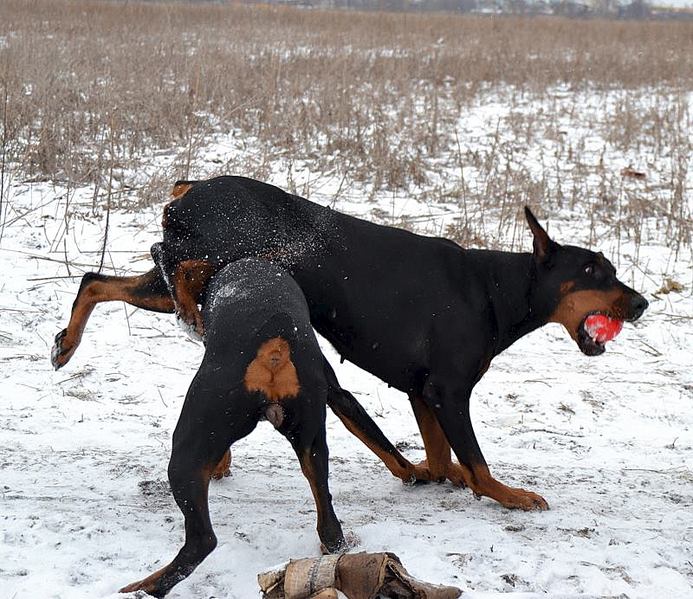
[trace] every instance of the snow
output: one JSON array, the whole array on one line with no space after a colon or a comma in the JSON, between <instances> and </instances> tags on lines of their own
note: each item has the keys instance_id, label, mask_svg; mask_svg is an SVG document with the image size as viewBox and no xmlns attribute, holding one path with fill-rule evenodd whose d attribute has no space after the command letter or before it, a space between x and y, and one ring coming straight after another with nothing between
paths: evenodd
<instances>
[{"instance_id":1,"label":"snow","mask_svg":"<svg viewBox=\"0 0 693 599\"><path fill-rule=\"evenodd\" d=\"M638 250L607 235L597 235L625 282L643 291L651 305L640 322L628 324L600 358L584 357L559 325L549 325L525 338L498 357L475 390L472 406L475 429L492 472L503 482L540 492L552 507L548 512L516 512L447 484L404 486L330 413L327 418L333 504L345 528L361 540L356 550L395 552L414 576L433 582L460 586L470 598L512 593L517 597L570 596L682 597L693 595L693 367L693 321L690 254L673 255L662 243L646 239ZM8 221L0 245L0 373L2 396L0 403L0 597L74 599L117 596L117 589L167 564L183 543L183 519L167 489L166 472L171 436L185 393L202 356L202 346L184 337L173 316L149 313L116 303L98 305L90 319L81 345L68 365L54 373L48 358L54 335L66 325L82 272L98 269L105 216L91 214L91 190L76 190L70 200L73 213L63 237L65 190L48 184L15 182L10 191ZM212 484L209 502L219 546L189 578L171 590L171 598L245 598L257 596L256 574L281 562L319 553L313 499L290 446L265 422L233 448L232 476ZM341 364L333 349L320 341L343 386L352 391L385 432L413 462L425 457L419 433L405 397L349 363ZM160 206L141 210L112 212L105 263L110 272L143 272L149 268L148 247L160 238ZM558 241L586 243L585 223L563 219L551 222L550 231ZM391 215L430 215L429 208L405 198L387 196L378 201ZM317 201L330 202L339 181L309 172ZM334 208L369 217L374 206L352 194L337 201ZM657 293L667 276L685 285L682 292ZM278 165L271 182L284 185Z\"/></svg>"}]
</instances>

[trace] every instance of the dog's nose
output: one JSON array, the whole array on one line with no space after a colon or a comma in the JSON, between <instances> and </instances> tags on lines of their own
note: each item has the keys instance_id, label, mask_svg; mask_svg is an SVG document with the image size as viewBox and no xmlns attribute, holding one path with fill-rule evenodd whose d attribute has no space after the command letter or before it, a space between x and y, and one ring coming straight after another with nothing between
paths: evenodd
<instances>
[{"instance_id":1,"label":"dog's nose","mask_svg":"<svg viewBox=\"0 0 693 599\"><path fill-rule=\"evenodd\" d=\"M632 320L638 319L644 312L647 308L649 304L647 300L640 294L635 294L631 299L631 304Z\"/></svg>"}]
</instances>

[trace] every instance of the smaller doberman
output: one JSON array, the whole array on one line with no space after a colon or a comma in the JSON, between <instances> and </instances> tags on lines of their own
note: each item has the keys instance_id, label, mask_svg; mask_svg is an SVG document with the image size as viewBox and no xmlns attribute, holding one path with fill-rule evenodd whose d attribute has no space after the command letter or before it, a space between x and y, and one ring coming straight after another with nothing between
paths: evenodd
<instances>
[{"instance_id":1,"label":"smaller doberman","mask_svg":"<svg viewBox=\"0 0 693 599\"><path fill-rule=\"evenodd\" d=\"M346 548L343 532L333 509L328 484L328 451L325 426L326 406L329 392L333 397L341 391L334 375L319 347L311 325L307 303L297 283L280 267L258 259L245 259L226 265L211 281L202 313L206 332L205 356L188 391L174 434L168 473L172 493L185 518L185 544L171 563L143 580L124 587L121 592L143 590L156 597L162 597L176 584L188 576L217 545L208 510L208 487L213 471L230 445L251 433L260 420L267 419L290 442L298 457L303 473L308 480L317 508L317 530L324 549L329 552L337 552Z\"/></svg>"}]
</instances>

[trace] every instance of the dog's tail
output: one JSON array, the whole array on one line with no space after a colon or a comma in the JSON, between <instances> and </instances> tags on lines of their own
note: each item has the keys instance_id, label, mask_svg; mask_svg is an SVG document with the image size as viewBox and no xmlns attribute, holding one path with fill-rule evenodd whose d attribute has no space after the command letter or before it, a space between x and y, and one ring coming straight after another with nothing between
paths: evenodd
<instances>
[{"instance_id":1,"label":"dog's tail","mask_svg":"<svg viewBox=\"0 0 693 599\"><path fill-rule=\"evenodd\" d=\"M171 195L174 199L178 199L185 195L198 181L192 180L177 180L172 188Z\"/></svg>"}]
</instances>

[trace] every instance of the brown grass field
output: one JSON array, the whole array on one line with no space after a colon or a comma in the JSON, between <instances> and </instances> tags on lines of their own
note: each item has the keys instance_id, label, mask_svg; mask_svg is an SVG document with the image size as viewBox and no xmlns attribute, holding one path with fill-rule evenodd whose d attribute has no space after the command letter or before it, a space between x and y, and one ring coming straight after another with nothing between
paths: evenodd
<instances>
[{"instance_id":1,"label":"brown grass field","mask_svg":"<svg viewBox=\"0 0 693 599\"><path fill-rule=\"evenodd\" d=\"M692 148L688 97L693 87L693 22L643 22L318 11L262 6L48 0L4 0L0 8L0 105L2 109L2 171L26 178L53 180L70 186L95 185L95 199L103 189L137 187L131 176L158 151L177 147L181 156L172 172L153 176L127 202L159 201L168 190L171 178L195 176L195 157L212 133L235 133L263 147L263 158L251 164L230 159L217 170L267 178L270 162L278 156L309 162L313 171L342 173L346 185L365 184L372 190L409 190L425 201L458 201L514 215L522 202L578 210L605 218L619 218L618 226L637 237L642 218L660 218L668 240L678 246L690 244L690 209L684 197L690 183L689 164ZM500 96L512 110L498 122L497 140L482 150L469 148L455 126L471 106ZM545 137L561 137L565 122L576 129L598 130L605 146L600 155L583 140L561 145L540 177L517 168L523 150ZM609 150L647 156L648 186L636 187L608 168ZM483 231L465 221L447 232L464 242L494 244ZM586 93L604 104L598 120L580 105ZM458 181L452 186L433 183L452 174ZM556 89L570 99L557 102Z\"/></svg>"}]
</instances>

